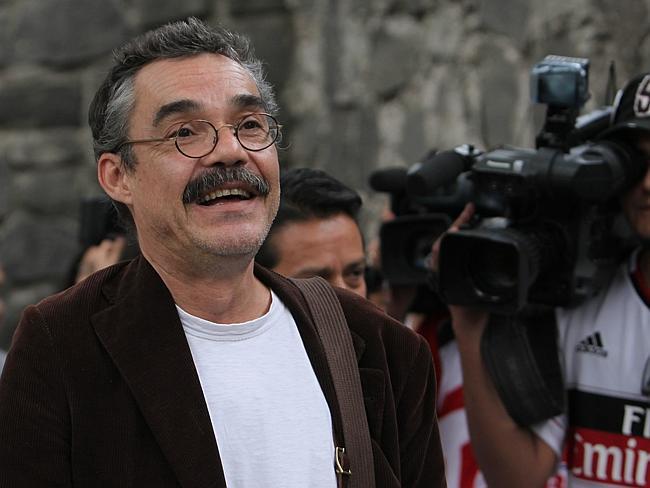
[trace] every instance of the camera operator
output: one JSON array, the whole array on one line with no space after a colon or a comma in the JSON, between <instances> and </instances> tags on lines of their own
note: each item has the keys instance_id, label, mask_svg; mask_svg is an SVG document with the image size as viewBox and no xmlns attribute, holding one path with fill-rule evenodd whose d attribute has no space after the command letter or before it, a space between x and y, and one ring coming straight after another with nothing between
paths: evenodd
<instances>
[{"instance_id":1,"label":"camera operator","mask_svg":"<svg viewBox=\"0 0 650 488\"><path fill-rule=\"evenodd\" d=\"M509 414L487 369L485 359L481 354L481 340L491 317L485 310L451 305L452 323L460 354L463 373L465 407L473 447L486 480L490 486L501 487L543 486L556 469L561 458L566 462L570 486L647 486L649 482L650 446L650 311L650 250L647 243L650 238L650 170L619 198L622 211L641 244L621 264L610 282L594 296L572 309L556 309L555 318L569 412L527 428L516 423ZM611 127L600 136L636 146L650 161L650 72L635 77L618 95ZM450 228L451 233L470 221L474 210L470 203ZM436 264L440 246L440 239L434 245L432 253Z\"/></svg>"}]
</instances>

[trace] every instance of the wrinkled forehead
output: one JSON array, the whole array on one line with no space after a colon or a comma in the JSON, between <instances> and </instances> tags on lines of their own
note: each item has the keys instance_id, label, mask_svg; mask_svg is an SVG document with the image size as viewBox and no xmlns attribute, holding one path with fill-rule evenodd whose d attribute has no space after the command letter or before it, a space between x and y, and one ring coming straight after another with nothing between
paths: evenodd
<instances>
[{"instance_id":1,"label":"wrinkled forehead","mask_svg":"<svg viewBox=\"0 0 650 488\"><path fill-rule=\"evenodd\" d=\"M204 53L198 55L176 58L157 60L146 65L135 75L135 108L134 115L141 117L156 125L175 112L228 111L236 110L246 106L263 105L258 88L252 76L242 65L231 59L219 54Z\"/></svg>"}]
</instances>

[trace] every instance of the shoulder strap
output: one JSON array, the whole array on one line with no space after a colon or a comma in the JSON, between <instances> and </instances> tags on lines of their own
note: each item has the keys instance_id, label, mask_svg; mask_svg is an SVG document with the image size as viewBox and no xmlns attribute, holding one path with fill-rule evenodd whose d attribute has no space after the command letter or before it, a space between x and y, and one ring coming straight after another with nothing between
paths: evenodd
<instances>
[{"instance_id":1,"label":"shoulder strap","mask_svg":"<svg viewBox=\"0 0 650 488\"><path fill-rule=\"evenodd\" d=\"M331 286L321 277L307 279L290 279L301 291L306 300L316 326L317 332L324 348L329 368L331 372L341 414L345 447L336 446L336 470L341 481L346 474L349 479L349 488L375 488L373 454L355 351L349 329L339 300ZM349 459L349 468L345 465Z\"/></svg>"}]
</instances>

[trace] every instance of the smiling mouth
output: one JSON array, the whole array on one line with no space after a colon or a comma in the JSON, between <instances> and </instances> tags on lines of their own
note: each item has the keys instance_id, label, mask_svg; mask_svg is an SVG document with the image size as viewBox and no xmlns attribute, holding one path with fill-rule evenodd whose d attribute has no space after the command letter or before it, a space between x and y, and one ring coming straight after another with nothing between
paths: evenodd
<instances>
[{"instance_id":1,"label":"smiling mouth","mask_svg":"<svg viewBox=\"0 0 650 488\"><path fill-rule=\"evenodd\" d=\"M233 188L231 189L217 189L197 199L197 204L204 206L209 206L220 202L229 201L239 201L251 199L254 195L250 192L240 188Z\"/></svg>"},{"instance_id":2,"label":"smiling mouth","mask_svg":"<svg viewBox=\"0 0 650 488\"><path fill-rule=\"evenodd\" d=\"M206 206L233 201L250 200L259 197L264 197L269 194L270 187L267 181L261 177L242 167L225 168L215 167L199 175L187 184L182 196L182 200L185 205L194 203L199 205Z\"/></svg>"}]
</instances>

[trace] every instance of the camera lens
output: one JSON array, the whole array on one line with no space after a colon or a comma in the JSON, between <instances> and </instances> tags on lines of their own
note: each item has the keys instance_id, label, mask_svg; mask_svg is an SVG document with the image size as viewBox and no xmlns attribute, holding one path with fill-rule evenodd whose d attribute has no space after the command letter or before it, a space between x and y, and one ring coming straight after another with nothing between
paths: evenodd
<instances>
[{"instance_id":1,"label":"camera lens","mask_svg":"<svg viewBox=\"0 0 650 488\"><path fill-rule=\"evenodd\" d=\"M475 244L469 254L469 258L467 262L467 271L477 293L483 299L495 302L500 302L510 300L516 292L518 272L518 262L517 249L513 246L500 242L483 241Z\"/></svg>"}]
</instances>

